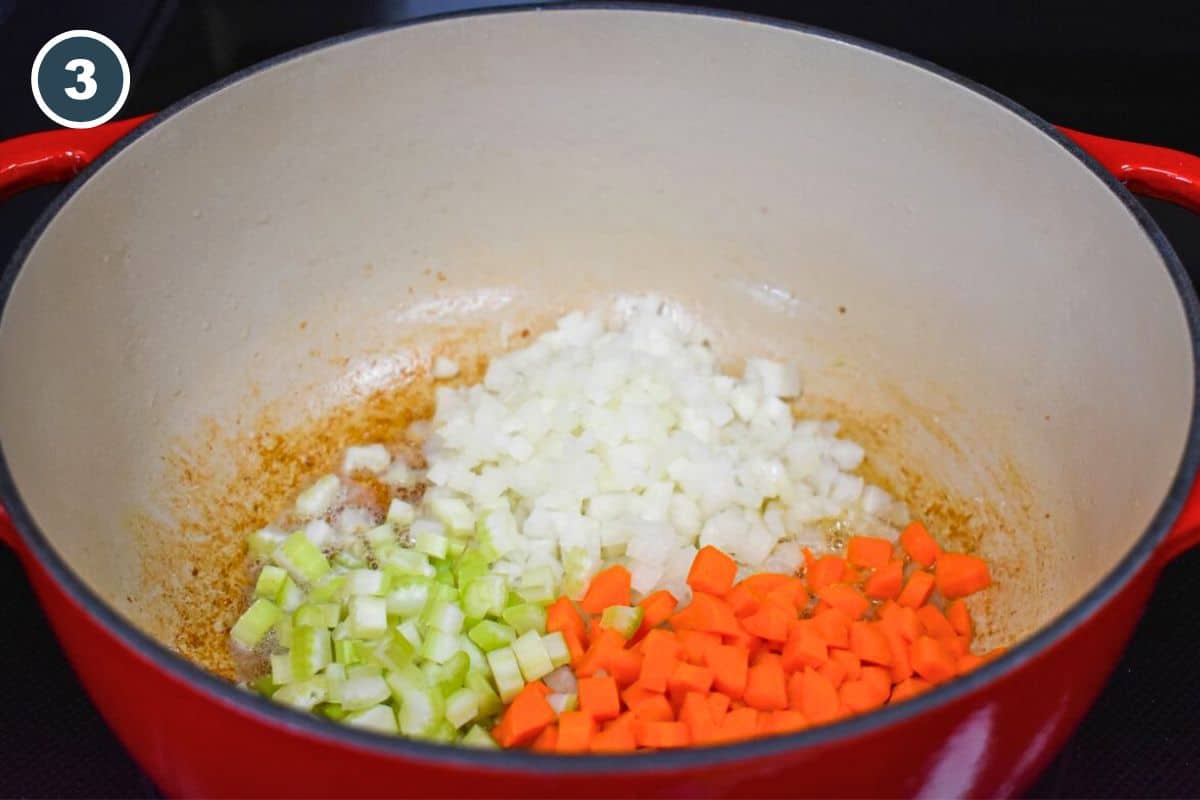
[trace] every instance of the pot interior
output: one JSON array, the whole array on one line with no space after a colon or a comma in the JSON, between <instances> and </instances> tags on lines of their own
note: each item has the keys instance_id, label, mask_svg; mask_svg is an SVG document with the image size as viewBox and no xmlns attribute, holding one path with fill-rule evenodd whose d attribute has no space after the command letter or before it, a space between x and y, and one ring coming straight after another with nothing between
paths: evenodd
<instances>
[{"instance_id":1,"label":"pot interior","mask_svg":"<svg viewBox=\"0 0 1200 800\"><path fill-rule=\"evenodd\" d=\"M397 437L408 417L429 408L424 366L436 350L479 364L505 345L499 328L538 330L559 312L618 294L659 293L698 313L733 370L747 353L798 360L810 387L800 413L837 416L870 453L869 467L940 534L993 559L998 582L985 604L987 637L997 643L1032 632L1094 586L1143 533L1178 468L1192 408L1193 355L1182 303L1154 245L1122 202L1084 164L1018 114L960 84L906 61L813 33L716 16L631 9L570 9L453 18L351 39L260 70L180 109L106 164L69 198L30 250L6 306L0 331L0 438L21 497L54 547L90 587L145 632L228 675L224 632L241 601L240 542L348 443Z\"/></svg>"}]
</instances>

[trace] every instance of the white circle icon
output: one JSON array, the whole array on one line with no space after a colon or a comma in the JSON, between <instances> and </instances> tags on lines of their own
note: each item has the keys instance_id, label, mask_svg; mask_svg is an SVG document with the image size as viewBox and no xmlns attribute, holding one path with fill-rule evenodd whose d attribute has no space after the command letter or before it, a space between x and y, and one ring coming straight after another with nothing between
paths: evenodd
<instances>
[{"instance_id":1,"label":"white circle icon","mask_svg":"<svg viewBox=\"0 0 1200 800\"><path fill-rule=\"evenodd\" d=\"M76 129L92 128L109 121L121 110L128 96L131 80L128 62L118 45L105 35L89 30L71 30L54 36L41 49L34 60L31 72L31 87L36 104L48 118L59 125Z\"/></svg>"}]
</instances>

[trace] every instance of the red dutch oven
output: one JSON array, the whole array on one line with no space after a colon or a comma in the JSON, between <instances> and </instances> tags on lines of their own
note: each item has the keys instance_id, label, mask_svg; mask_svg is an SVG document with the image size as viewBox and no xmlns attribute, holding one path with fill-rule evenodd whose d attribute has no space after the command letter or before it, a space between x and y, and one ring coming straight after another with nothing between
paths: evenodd
<instances>
[{"instance_id":1,"label":"red dutch oven","mask_svg":"<svg viewBox=\"0 0 1200 800\"><path fill-rule=\"evenodd\" d=\"M569 7L452 16L330 41L254 67L157 115L84 130L36 134L0 144L0 192L71 178L3 273L0 345L1 538L15 548L67 654L94 703L155 784L171 795L677 795L1011 795L1026 787L1074 728L1113 667L1165 562L1197 541L1196 297L1172 249L1127 188L1200 210L1200 159L1179 153L1057 129L1008 100L907 55L795 24L685 9ZM913 471L965 505L958 523L996 566L997 582L982 613L994 640L1018 639L1006 654L966 677L892 708L792 735L728 746L633 757L564 757L457 749L354 731L266 702L199 666L191 611L220 628L232 611L213 599L237 578L203 552L226 551L245 534L232 508L272 509L245 474L246 444L304 429L401 380L435 341L629 290L663 292L699 310L731 351L777 352L802 363L811 394L864 421L862 437L882 454L905 454L891 481L920 495ZM313 473L297 466L284 490Z\"/></svg>"}]
</instances>

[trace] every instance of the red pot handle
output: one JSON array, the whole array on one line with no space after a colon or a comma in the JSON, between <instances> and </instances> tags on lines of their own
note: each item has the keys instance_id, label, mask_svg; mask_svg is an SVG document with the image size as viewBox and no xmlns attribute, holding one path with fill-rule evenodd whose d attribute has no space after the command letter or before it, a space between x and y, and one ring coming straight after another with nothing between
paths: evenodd
<instances>
[{"instance_id":1,"label":"red pot handle","mask_svg":"<svg viewBox=\"0 0 1200 800\"><path fill-rule=\"evenodd\" d=\"M105 150L152 115L144 115L83 130L63 129L27 135L0 143L0 201L34 186L68 180L80 172ZM1117 140L1059 128L1134 192L1166 200L1200 214L1200 157L1160 147ZM1200 542L1200 486L1199 482L1193 489L1175 526L1161 548L1164 558L1169 558ZM20 540L0 506L0 541L15 546Z\"/></svg>"},{"instance_id":2,"label":"red pot handle","mask_svg":"<svg viewBox=\"0 0 1200 800\"><path fill-rule=\"evenodd\" d=\"M124 135L153 115L145 115L102 125L89 129L61 129L35 133L0 142L0 202L20 192L40 185L70 180Z\"/></svg>"}]
</instances>

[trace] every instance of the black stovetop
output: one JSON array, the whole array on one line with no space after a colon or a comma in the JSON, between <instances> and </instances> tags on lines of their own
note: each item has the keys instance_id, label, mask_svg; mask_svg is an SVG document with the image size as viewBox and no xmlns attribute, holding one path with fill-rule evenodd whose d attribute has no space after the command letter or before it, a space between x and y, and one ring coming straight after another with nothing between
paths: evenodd
<instances>
[{"instance_id":1,"label":"black stovetop","mask_svg":"<svg viewBox=\"0 0 1200 800\"><path fill-rule=\"evenodd\" d=\"M828 27L912 52L1001 91L1054 122L1103 134L1158 143L1200 153L1200 17L1193 0L1175 3L1027 3L895 2L891 0L812 0L803 4L779 2L715 3ZM135 79L126 114L155 110L235 70L273 54L344 31L476 4L465 0L343 0L339 2L115 0L0 0L0 139L49 126L30 98L28 71L38 48L52 36L67 29L88 28L109 34L128 54ZM1199 550L1169 566L1124 658L1078 733L1030 791L1033 797L1200 796L1200 614L1196 613L1200 575ZM156 796L156 789L138 770L84 695L59 649L13 555L0 548L0 607L5 633L0 642L0 796ZM1200 219L1165 204L1146 202L1195 279L1200 273ZM0 207L0 261L7 256L57 189L32 191Z\"/></svg>"}]
</instances>

